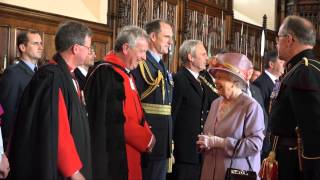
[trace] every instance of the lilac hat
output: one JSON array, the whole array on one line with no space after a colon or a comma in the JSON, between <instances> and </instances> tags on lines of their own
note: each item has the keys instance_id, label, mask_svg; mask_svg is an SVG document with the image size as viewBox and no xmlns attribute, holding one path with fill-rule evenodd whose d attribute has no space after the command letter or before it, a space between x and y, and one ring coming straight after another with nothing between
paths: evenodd
<instances>
[{"instance_id":1,"label":"lilac hat","mask_svg":"<svg viewBox=\"0 0 320 180\"><path fill-rule=\"evenodd\" d=\"M252 64L250 60L244 55L239 53L226 53L219 55L217 58L217 64L213 67L208 70L210 74L214 75L217 70L225 71L230 73L241 79L244 83L245 84L247 85L247 81L245 80L247 75L247 73L246 72L252 68Z\"/></svg>"}]
</instances>

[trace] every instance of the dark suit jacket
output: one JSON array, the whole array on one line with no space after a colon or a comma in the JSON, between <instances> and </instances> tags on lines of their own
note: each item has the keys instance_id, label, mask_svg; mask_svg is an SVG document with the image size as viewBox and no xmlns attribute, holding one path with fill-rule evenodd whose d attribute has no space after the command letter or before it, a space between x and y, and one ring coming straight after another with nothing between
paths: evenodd
<instances>
[{"instance_id":1,"label":"dark suit jacket","mask_svg":"<svg viewBox=\"0 0 320 180\"><path fill-rule=\"evenodd\" d=\"M2 121L2 130L3 136L4 144L5 148L12 128L12 126L15 120L20 100L21 97L25 88L30 81L34 73L27 65L27 64L22 61L9 67L5 70L3 75L0 80L0 102L2 105L5 113L4 113Z\"/></svg>"},{"instance_id":2,"label":"dark suit jacket","mask_svg":"<svg viewBox=\"0 0 320 180\"><path fill-rule=\"evenodd\" d=\"M261 90L255 85L250 83L250 90L253 98L260 104L263 109L264 107L264 103L263 98L261 92Z\"/></svg>"},{"instance_id":3,"label":"dark suit jacket","mask_svg":"<svg viewBox=\"0 0 320 180\"><path fill-rule=\"evenodd\" d=\"M261 106L263 110L264 116L264 120L265 130L264 130L266 137L264 139L263 143L262 152L261 154L262 160L267 156L270 150L270 144L267 132L271 132L270 131L267 109L264 107L264 103L263 98L261 94L261 92L259 88L253 84L250 84L250 90L252 94L252 96Z\"/></svg>"},{"instance_id":4,"label":"dark suit jacket","mask_svg":"<svg viewBox=\"0 0 320 180\"><path fill-rule=\"evenodd\" d=\"M258 87L253 84L250 84L250 90L253 98L259 103L262 108L264 112L264 119L265 125L265 129L267 129L268 125L268 116L265 106L264 108L264 103L263 98L261 92L261 91Z\"/></svg>"},{"instance_id":5,"label":"dark suit jacket","mask_svg":"<svg viewBox=\"0 0 320 180\"><path fill-rule=\"evenodd\" d=\"M213 92L209 87L203 84L202 85L194 77L186 68L182 67L177 73L174 77L175 86L173 91L172 116L174 124L174 132L173 139L174 137L175 147L174 152L176 163L185 163L200 164L200 157L198 152L197 154L197 148L196 144L197 136L202 132L204 124L210 109L211 103L218 95Z\"/></svg>"},{"instance_id":6,"label":"dark suit jacket","mask_svg":"<svg viewBox=\"0 0 320 180\"><path fill-rule=\"evenodd\" d=\"M255 85L260 88L261 93L263 100L265 109L268 114L270 100L270 96L272 92L274 85L274 84L270 77L264 72L252 83Z\"/></svg>"},{"instance_id":7,"label":"dark suit jacket","mask_svg":"<svg viewBox=\"0 0 320 180\"><path fill-rule=\"evenodd\" d=\"M79 84L81 90L83 91L85 86L86 80L86 76L83 75L79 68L76 68L74 71L75 76Z\"/></svg>"}]
</instances>

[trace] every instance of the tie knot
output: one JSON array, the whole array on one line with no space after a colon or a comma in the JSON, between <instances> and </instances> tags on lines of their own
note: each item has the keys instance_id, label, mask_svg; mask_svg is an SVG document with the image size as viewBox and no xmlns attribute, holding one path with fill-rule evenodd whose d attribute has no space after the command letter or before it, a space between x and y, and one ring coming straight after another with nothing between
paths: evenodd
<instances>
[{"instance_id":1,"label":"tie knot","mask_svg":"<svg viewBox=\"0 0 320 180\"><path fill-rule=\"evenodd\" d=\"M35 71L33 72L37 72L38 68L36 65L33 70Z\"/></svg>"},{"instance_id":2,"label":"tie knot","mask_svg":"<svg viewBox=\"0 0 320 180\"><path fill-rule=\"evenodd\" d=\"M161 69L162 72L163 70L163 73L166 73L166 70L165 65L162 59L161 58L159 62Z\"/></svg>"}]
</instances>

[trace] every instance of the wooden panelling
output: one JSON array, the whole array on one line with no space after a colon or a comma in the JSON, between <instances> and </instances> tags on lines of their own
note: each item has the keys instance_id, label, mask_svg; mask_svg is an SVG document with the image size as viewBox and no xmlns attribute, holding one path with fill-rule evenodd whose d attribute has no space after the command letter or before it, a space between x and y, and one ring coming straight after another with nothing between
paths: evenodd
<instances>
[{"instance_id":1,"label":"wooden panelling","mask_svg":"<svg viewBox=\"0 0 320 180\"><path fill-rule=\"evenodd\" d=\"M173 24L174 34L174 44L169 55L165 57L167 65L171 71L175 72L179 67L178 50L183 41L187 39L198 39L203 41L208 50L210 56L214 55L222 49L227 51L240 52L246 54L253 62L256 68L261 69L260 44L261 33L262 27L255 26L247 23L243 23L242 37L241 32L242 22L233 19L232 0L190 0L186 1L180 0L122 0L118 1L108 1L108 24L106 25L48 13L14 6L2 3L0 3L0 49L0 66L3 70L3 60L5 55L7 55L7 62L12 63L19 56L16 46L16 37L20 30L33 29L40 31L44 42L45 53L42 62L49 60L55 52L54 43L54 35L60 23L69 20L73 20L82 22L86 24L92 29L94 34L92 44L96 52L97 59L102 59L108 51L112 49L114 40L119 30L126 25L137 25L142 27L146 22L156 18L161 18L169 20ZM266 50L274 49L275 45L274 40L275 32L266 30Z\"/></svg>"},{"instance_id":2,"label":"wooden panelling","mask_svg":"<svg viewBox=\"0 0 320 180\"><path fill-rule=\"evenodd\" d=\"M318 0L301 0L297 1L287 0L278 0L277 3L277 12L278 16L277 21L278 29L281 24L282 21L286 16L291 15L297 15L305 18L311 21L315 27L317 35L317 40L316 44L314 48L314 52L315 52L317 57L320 58L320 20L319 22L320 16L320 1Z\"/></svg>"},{"instance_id":3,"label":"wooden panelling","mask_svg":"<svg viewBox=\"0 0 320 180\"><path fill-rule=\"evenodd\" d=\"M180 21L179 20L179 6L181 6L182 1L174 0L139 0L131 1L121 0L116 4L117 8L116 13L118 17L114 20L116 27L114 33L114 38L116 35L123 26L130 25L136 25L142 27L146 24L145 23L151 20L160 18L165 19L172 23L173 27L174 36L173 38L174 44L171 48L170 54L164 57L166 66L169 67L169 70L176 71L178 64L178 55L177 51L180 44L177 43L181 42L178 40L179 36L178 30Z\"/></svg>"},{"instance_id":4,"label":"wooden panelling","mask_svg":"<svg viewBox=\"0 0 320 180\"><path fill-rule=\"evenodd\" d=\"M262 32L263 28L261 27L246 23L238 20L234 20L233 23L233 36L232 41L233 43L231 45L230 50L234 52L239 52L246 55L251 60L253 64L255 69L262 70L263 68L263 64L261 60L262 59L261 54L261 40ZM276 33L272 31L268 30L265 30L265 47L264 52L267 52L276 49L275 45L275 41Z\"/></svg>"},{"instance_id":5,"label":"wooden panelling","mask_svg":"<svg viewBox=\"0 0 320 180\"><path fill-rule=\"evenodd\" d=\"M100 50L97 54L97 59L102 59L107 51L109 51L112 46L112 39L113 29L109 26L102 24L87 21L48 13L15 6L9 5L4 3L0 3L0 30L1 36L0 47L1 47L0 54L0 64L3 68L3 63L4 55L7 54L8 62L13 63L19 56L16 46L16 37L20 31L28 29L32 29L40 31L43 39L45 51L44 56L42 62L51 59L53 54L55 53L54 39L54 35L59 25L64 22L72 20L81 22L89 26L93 30L93 35L92 44L96 46Z\"/></svg>"},{"instance_id":6,"label":"wooden panelling","mask_svg":"<svg viewBox=\"0 0 320 180\"><path fill-rule=\"evenodd\" d=\"M0 26L0 74L5 69L8 64L8 59L7 59L9 51L9 47L8 45L10 44L9 37L10 36L9 27L7 26Z\"/></svg>"},{"instance_id":7,"label":"wooden panelling","mask_svg":"<svg viewBox=\"0 0 320 180\"><path fill-rule=\"evenodd\" d=\"M44 33L43 38L43 40L44 44L43 44L45 48L44 55L45 58L43 58L43 62L41 63L44 63L48 61L52 58L56 51L55 50L55 45L54 40L55 36L54 34L50 34Z\"/></svg>"},{"instance_id":8,"label":"wooden panelling","mask_svg":"<svg viewBox=\"0 0 320 180\"><path fill-rule=\"evenodd\" d=\"M167 64L174 73L179 67L178 50L183 41L189 39L197 39L203 41L208 51L208 55L212 56L222 50L227 51L246 53L253 62L256 68L261 69L260 43L262 27L256 26L246 23L242 34L240 33L242 21L234 20L233 15L233 0L153 0L132 0L130 1L120 0L115 6L110 14L117 14L114 23L116 27L114 33L114 37L115 37L119 29L126 25L137 25L141 27L148 21L152 19L161 18L169 20L173 24L174 34L174 44L171 52L169 56L164 57L168 59ZM275 49L274 42L275 33L271 31L267 30L266 35L266 50Z\"/></svg>"},{"instance_id":9,"label":"wooden panelling","mask_svg":"<svg viewBox=\"0 0 320 180\"><path fill-rule=\"evenodd\" d=\"M97 41L93 43L93 47L95 50L96 56L97 58L95 59L102 60L105 55L106 55L107 51L109 51L111 48L108 46L110 45L103 42L97 42Z\"/></svg>"},{"instance_id":10,"label":"wooden panelling","mask_svg":"<svg viewBox=\"0 0 320 180\"><path fill-rule=\"evenodd\" d=\"M230 22L229 22L232 18L232 14L229 10L225 10L213 2L195 1L188 2L185 10L184 27L184 35L183 40L192 39L197 39L202 41L207 48L209 57L224 49L228 49L228 42L230 41L229 30L228 30Z\"/></svg>"}]
</instances>

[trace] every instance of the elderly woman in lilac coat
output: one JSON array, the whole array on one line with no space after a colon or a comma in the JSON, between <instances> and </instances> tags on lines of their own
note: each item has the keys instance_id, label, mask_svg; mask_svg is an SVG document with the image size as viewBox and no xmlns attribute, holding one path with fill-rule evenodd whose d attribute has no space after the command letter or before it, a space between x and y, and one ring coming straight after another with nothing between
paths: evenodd
<instances>
[{"instance_id":1,"label":"elderly woman in lilac coat","mask_svg":"<svg viewBox=\"0 0 320 180\"><path fill-rule=\"evenodd\" d=\"M197 143L204 157L203 165L201 175L201 180L224 180L226 171L230 166L231 158L238 139L239 141L238 149L233 160L232 168L249 170L249 166L245 158L248 157L253 170L258 174L260 167L260 152L262 147L264 136L263 132L264 128L264 121L262 107L253 99L242 92L247 88L247 84L245 80L250 66L250 62L246 56L238 53L226 53L218 57L218 64L213 68L208 71L214 76L216 85L218 92L221 96L213 102L208 116L206 122L203 135L199 135L199 139Z\"/></svg>"}]
</instances>

